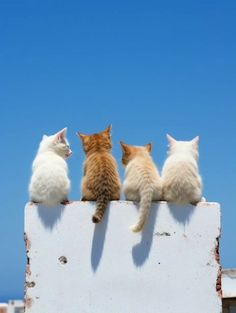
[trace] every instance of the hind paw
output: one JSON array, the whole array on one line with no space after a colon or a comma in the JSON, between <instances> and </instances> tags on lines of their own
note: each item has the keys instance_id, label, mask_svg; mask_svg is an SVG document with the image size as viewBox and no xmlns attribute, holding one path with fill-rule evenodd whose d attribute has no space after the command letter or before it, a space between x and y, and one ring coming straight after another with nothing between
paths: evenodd
<instances>
[{"instance_id":1,"label":"hind paw","mask_svg":"<svg viewBox=\"0 0 236 313\"><path fill-rule=\"evenodd\" d=\"M64 200L59 203L63 205L71 204L70 203L72 202L67 199Z\"/></svg>"},{"instance_id":2,"label":"hind paw","mask_svg":"<svg viewBox=\"0 0 236 313\"><path fill-rule=\"evenodd\" d=\"M30 205L32 205L36 204L36 205L41 203L34 200L30 200Z\"/></svg>"},{"instance_id":3,"label":"hind paw","mask_svg":"<svg viewBox=\"0 0 236 313\"><path fill-rule=\"evenodd\" d=\"M197 206L197 204L201 201L194 201L190 203L191 205L196 206Z\"/></svg>"}]
</instances>

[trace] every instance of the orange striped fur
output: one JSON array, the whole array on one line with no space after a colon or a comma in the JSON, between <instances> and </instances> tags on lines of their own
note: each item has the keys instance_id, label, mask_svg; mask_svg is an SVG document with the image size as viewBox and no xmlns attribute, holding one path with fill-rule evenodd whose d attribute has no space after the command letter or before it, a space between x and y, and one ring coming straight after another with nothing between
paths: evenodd
<instances>
[{"instance_id":1,"label":"orange striped fur","mask_svg":"<svg viewBox=\"0 0 236 313\"><path fill-rule=\"evenodd\" d=\"M102 219L109 201L114 200L120 200L120 190L121 186L116 162L111 153L112 144L110 135L111 125L102 132L90 135L86 135L79 133L77 133L81 140L86 157L84 164L84 176L81 183L82 195L82 200L87 201L96 201L96 205L97 205L95 213L92 218L93 223L99 223Z\"/></svg>"}]
</instances>

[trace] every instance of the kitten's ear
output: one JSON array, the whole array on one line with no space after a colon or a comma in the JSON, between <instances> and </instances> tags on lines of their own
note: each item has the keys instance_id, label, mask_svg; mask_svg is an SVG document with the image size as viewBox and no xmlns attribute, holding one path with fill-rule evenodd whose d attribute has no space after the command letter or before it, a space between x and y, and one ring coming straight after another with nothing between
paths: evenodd
<instances>
[{"instance_id":1,"label":"kitten's ear","mask_svg":"<svg viewBox=\"0 0 236 313\"><path fill-rule=\"evenodd\" d=\"M44 140L49 137L45 134L44 134L42 138L42 140Z\"/></svg>"},{"instance_id":2,"label":"kitten's ear","mask_svg":"<svg viewBox=\"0 0 236 313\"><path fill-rule=\"evenodd\" d=\"M112 127L111 123L104 131L106 133L110 134Z\"/></svg>"},{"instance_id":3,"label":"kitten's ear","mask_svg":"<svg viewBox=\"0 0 236 313\"><path fill-rule=\"evenodd\" d=\"M83 141L85 139L86 135L79 132L76 132L76 135Z\"/></svg>"},{"instance_id":4,"label":"kitten's ear","mask_svg":"<svg viewBox=\"0 0 236 313\"><path fill-rule=\"evenodd\" d=\"M166 136L169 143L170 144L172 144L177 141L173 138L173 137L168 134Z\"/></svg>"},{"instance_id":5,"label":"kitten's ear","mask_svg":"<svg viewBox=\"0 0 236 313\"><path fill-rule=\"evenodd\" d=\"M61 130L57 133L56 134L55 136L56 140L63 140L65 138L67 130L67 128L65 128Z\"/></svg>"},{"instance_id":6,"label":"kitten's ear","mask_svg":"<svg viewBox=\"0 0 236 313\"><path fill-rule=\"evenodd\" d=\"M197 147L198 147L199 141L199 136L197 136L193 139L191 140L193 141L191 141L194 146Z\"/></svg>"},{"instance_id":7,"label":"kitten's ear","mask_svg":"<svg viewBox=\"0 0 236 313\"><path fill-rule=\"evenodd\" d=\"M146 151L150 153L152 148L152 144L150 143L149 143L145 145L145 149L148 150Z\"/></svg>"},{"instance_id":8,"label":"kitten's ear","mask_svg":"<svg viewBox=\"0 0 236 313\"><path fill-rule=\"evenodd\" d=\"M123 152L128 155L129 153L130 155L130 150L128 145L121 141L120 140L120 144Z\"/></svg>"}]
</instances>

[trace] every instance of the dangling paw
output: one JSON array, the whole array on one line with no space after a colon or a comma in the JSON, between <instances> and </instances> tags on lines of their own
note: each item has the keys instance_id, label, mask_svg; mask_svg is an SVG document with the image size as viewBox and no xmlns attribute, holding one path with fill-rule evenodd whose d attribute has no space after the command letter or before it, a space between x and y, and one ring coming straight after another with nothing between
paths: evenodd
<instances>
[{"instance_id":1,"label":"dangling paw","mask_svg":"<svg viewBox=\"0 0 236 313\"><path fill-rule=\"evenodd\" d=\"M30 205L37 205L41 203L34 200L30 200Z\"/></svg>"},{"instance_id":2,"label":"dangling paw","mask_svg":"<svg viewBox=\"0 0 236 313\"><path fill-rule=\"evenodd\" d=\"M62 203L59 204L66 205L67 205L71 203L72 202L67 199L64 200L60 202Z\"/></svg>"}]
</instances>

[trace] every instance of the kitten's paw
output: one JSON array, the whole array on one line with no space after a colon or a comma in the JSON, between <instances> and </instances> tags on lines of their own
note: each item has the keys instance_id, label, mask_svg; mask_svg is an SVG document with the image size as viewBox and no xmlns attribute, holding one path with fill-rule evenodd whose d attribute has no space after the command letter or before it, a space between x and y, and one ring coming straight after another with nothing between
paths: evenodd
<instances>
[{"instance_id":1,"label":"kitten's paw","mask_svg":"<svg viewBox=\"0 0 236 313\"><path fill-rule=\"evenodd\" d=\"M59 203L63 205L67 205L71 203L72 202L67 199L64 200Z\"/></svg>"},{"instance_id":2,"label":"kitten's paw","mask_svg":"<svg viewBox=\"0 0 236 313\"><path fill-rule=\"evenodd\" d=\"M190 203L191 205L196 206L198 206L196 205L200 202L198 201L194 201Z\"/></svg>"},{"instance_id":3,"label":"kitten's paw","mask_svg":"<svg viewBox=\"0 0 236 313\"><path fill-rule=\"evenodd\" d=\"M36 205L41 203L34 200L30 200L30 205Z\"/></svg>"}]
</instances>

